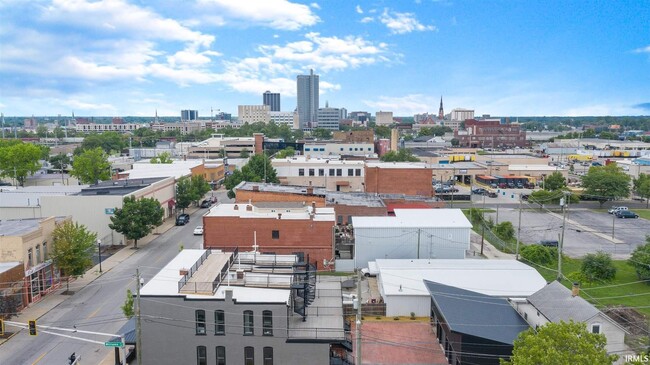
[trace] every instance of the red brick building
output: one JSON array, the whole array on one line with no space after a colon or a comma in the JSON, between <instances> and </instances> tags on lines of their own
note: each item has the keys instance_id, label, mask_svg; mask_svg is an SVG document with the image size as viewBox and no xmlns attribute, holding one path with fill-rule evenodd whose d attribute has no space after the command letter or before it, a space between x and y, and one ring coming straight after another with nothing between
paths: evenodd
<instances>
[{"instance_id":1,"label":"red brick building","mask_svg":"<svg viewBox=\"0 0 650 365\"><path fill-rule=\"evenodd\" d=\"M522 130L518 124L501 124L499 120L483 120L467 119L465 122L465 130L454 130L454 138L459 139L459 147L482 148L517 147L527 147L526 130Z\"/></svg>"},{"instance_id":2,"label":"red brick building","mask_svg":"<svg viewBox=\"0 0 650 365\"><path fill-rule=\"evenodd\" d=\"M322 263L324 259L331 260L334 255L333 243L334 209L325 207L319 207L315 204L298 202L258 202L252 203L220 204L214 207L203 217L204 233L203 248L227 248L238 247L240 251L252 251L255 243L259 252L267 253L288 254L303 252L310 261Z\"/></svg>"},{"instance_id":3,"label":"red brick building","mask_svg":"<svg viewBox=\"0 0 650 365\"><path fill-rule=\"evenodd\" d=\"M432 184L433 169L421 163L367 163L365 169L365 193L392 194L402 194L410 196L415 196L432 197L434 192Z\"/></svg>"}]
</instances>

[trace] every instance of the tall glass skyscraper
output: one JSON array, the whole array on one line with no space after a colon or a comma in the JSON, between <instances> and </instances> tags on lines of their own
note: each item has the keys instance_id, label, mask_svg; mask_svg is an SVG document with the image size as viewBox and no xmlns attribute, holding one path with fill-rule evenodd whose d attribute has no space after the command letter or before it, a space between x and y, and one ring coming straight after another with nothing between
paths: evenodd
<instances>
[{"instance_id":1,"label":"tall glass skyscraper","mask_svg":"<svg viewBox=\"0 0 650 365\"><path fill-rule=\"evenodd\" d=\"M263 95L263 105L267 105L270 107L270 111L281 111L280 97L280 93L273 93L269 91L266 91Z\"/></svg>"},{"instance_id":2,"label":"tall glass skyscraper","mask_svg":"<svg viewBox=\"0 0 650 365\"><path fill-rule=\"evenodd\" d=\"M308 75L297 75L297 107L299 123L301 129L311 129L317 120L317 115L319 107L319 75L314 75L313 68Z\"/></svg>"}]
</instances>

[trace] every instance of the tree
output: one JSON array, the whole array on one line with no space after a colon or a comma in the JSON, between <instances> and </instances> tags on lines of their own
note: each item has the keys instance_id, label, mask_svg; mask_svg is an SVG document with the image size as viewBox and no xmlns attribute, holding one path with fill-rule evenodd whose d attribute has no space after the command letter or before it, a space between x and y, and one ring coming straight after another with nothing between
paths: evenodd
<instances>
[{"instance_id":1,"label":"tree","mask_svg":"<svg viewBox=\"0 0 650 365\"><path fill-rule=\"evenodd\" d=\"M311 132L311 136L318 139L331 139L332 137L332 132L329 130L321 128L316 128Z\"/></svg>"},{"instance_id":2,"label":"tree","mask_svg":"<svg viewBox=\"0 0 650 365\"><path fill-rule=\"evenodd\" d=\"M202 175L195 175L190 178L192 195L193 200L198 204L199 200L208 192L211 190L210 184L206 182Z\"/></svg>"},{"instance_id":3,"label":"tree","mask_svg":"<svg viewBox=\"0 0 650 365\"><path fill-rule=\"evenodd\" d=\"M547 176L544 182L544 186L545 190L552 191L563 189L566 185L566 180L564 176L559 172L557 171Z\"/></svg>"},{"instance_id":4,"label":"tree","mask_svg":"<svg viewBox=\"0 0 650 365\"><path fill-rule=\"evenodd\" d=\"M61 153L57 154L59 155L52 156L49 160L50 164L52 165L52 169L61 171L66 170L70 164L71 160L70 157L65 154Z\"/></svg>"},{"instance_id":5,"label":"tree","mask_svg":"<svg viewBox=\"0 0 650 365\"><path fill-rule=\"evenodd\" d=\"M149 163L156 164L170 164L174 163L169 152L163 152L157 156L152 158Z\"/></svg>"},{"instance_id":6,"label":"tree","mask_svg":"<svg viewBox=\"0 0 650 365\"><path fill-rule=\"evenodd\" d=\"M135 314L134 306L134 302L133 295L130 289L127 289L126 298L124 304L119 308L121 308L124 315L127 319L131 319ZM139 283L136 284L139 285Z\"/></svg>"},{"instance_id":7,"label":"tree","mask_svg":"<svg viewBox=\"0 0 650 365\"><path fill-rule=\"evenodd\" d=\"M458 147L460 143L459 139L455 138L452 138L450 142L451 142L452 147Z\"/></svg>"},{"instance_id":8,"label":"tree","mask_svg":"<svg viewBox=\"0 0 650 365\"><path fill-rule=\"evenodd\" d=\"M605 347L607 342L606 337L602 334L596 334L588 331L585 323L567 322L562 321L558 323L550 322L536 329L531 328L519 334L514 343L513 354L509 361L501 360L501 365L527 365L550 364L573 364L610 365L618 359L618 355L608 355Z\"/></svg>"},{"instance_id":9,"label":"tree","mask_svg":"<svg viewBox=\"0 0 650 365\"><path fill-rule=\"evenodd\" d=\"M250 156L250 152L245 148L243 148L240 152L240 158L248 158Z\"/></svg>"},{"instance_id":10,"label":"tree","mask_svg":"<svg viewBox=\"0 0 650 365\"><path fill-rule=\"evenodd\" d=\"M390 138L391 133L391 129L387 126L381 125L380 126L376 126L374 129L376 137L379 138Z\"/></svg>"},{"instance_id":11,"label":"tree","mask_svg":"<svg viewBox=\"0 0 650 365\"><path fill-rule=\"evenodd\" d=\"M638 246L633 252L627 263L633 266L638 276L639 280L650 280L650 236L646 236L646 244ZM650 281L647 283L650 284Z\"/></svg>"},{"instance_id":12,"label":"tree","mask_svg":"<svg viewBox=\"0 0 650 365\"><path fill-rule=\"evenodd\" d=\"M184 210L190 205L192 201L194 201L192 193L192 185L191 181L188 177L184 176L177 181L176 188L176 208L181 209L184 213Z\"/></svg>"},{"instance_id":13,"label":"tree","mask_svg":"<svg viewBox=\"0 0 650 365\"><path fill-rule=\"evenodd\" d=\"M504 221L504 222L497 224L494 229L495 234L501 239L506 241L512 239L515 235L515 231L513 226L511 222L507 221Z\"/></svg>"},{"instance_id":14,"label":"tree","mask_svg":"<svg viewBox=\"0 0 650 365\"><path fill-rule=\"evenodd\" d=\"M44 124L39 124L36 129L36 133L38 137L43 138L44 138L47 136L48 130L47 126L43 125Z\"/></svg>"},{"instance_id":15,"label":"tree","mask_svg":"<svg viewBox=\"0 0 650 365\"><path fill-rule=\"evenodd\" d=\"M552 263L556 259L557 255L552 248L540 245L524 245L520 251L521 257L533 263L543 265L547 265Z\"/></svg>"},{"instance_id":16,"label":"tree","mask_svg":"<svg viewBox=\"0 0 650 365\"><path fill-rule=\"evenodd\" d=\"M600 251L594 254L587 254L584 258L581 267L581 273L591 282L596 280L603 281L609 281L614 279L617 270L612 261L610 254Z\"/></svg>"},{"instance_id":17,"label":"tree","mask_svg":"<svg viewBox=\"0 0 650 365\"><path fill-rule=\"evenodd\" d=\"M92 264L91 254L97 240L97 234L93 232L89 232L86 227L66 220L64 223L57 226L53 232L53 247L51 257L56 267L60 268L64 273L66 280L66 291L69 292L69 281L71 277L77 277L84 274L85 270Z\"/></svg>"},{"instance_id":18,"label":"tree","mask_svg":"<svg viewBox=\"0 0 650 365\"><path fill-rule=\"evenodd\" d=\"M241 170L236 170L224 180L224 184L228 191L228 197L232 199L235 197L234 188L243 181L256 182L279 183L276 170L273 167L269 159L266 155L262 155L258 154L253 156L246 165L243 166Z\"/></svg>"},{"instance_id":19,"label":"tree","mask_svg":"<svg viewBox=\"0 0 650 365\"><path fill-rule=\"evenodd\" d=\"M420 161L417 157L413 155L410 149L401 149L398 151L390 151L383 155L379 160L386 162L418 162Z\"/></svg>"},{"instance_id":20,"label":"tree","mask_svg":"<svg viewBox=\"0 0 650 365\"><path fill-rule=\"evenodd\" d=\"M134 196L129 196L124 198L122 208L116 208L113 216L110 217L111 222L109 228L125 235L127 239L134 239L134 248L137 248L137 244L138 240L147 236L156 227L162 225L163 214L163 210L157 200L153 198L141 198L137 200Z\"/></svg>"},{"instance_id":21,"label":"tree","mask_svg":"<svg viewBox=\"0 0 650 365\"><path fill-rule=\"evenodd\" d=\"M293 147L290 146L286 148L277 152L275 156L275 158L285 158L289 157L294 156L296 151L295 150Z\"/></svg>"},{"instance_id":22,"label":"tree","mask_svg":"<svg viewBox=\"0 0 650 365\"><path fill-rule=\"evenodd\" d=\"M106 153L99 147L83 152L74 158L72 171L69 173L73 176L77 177L82 184L94 184L100 181L107 180L111 178L110 164L108 161Z\"/></svg>"},{"instance_id":23,"label":"tree","mask_svg":"<svg viewBox=\"0 0 650 365\"><path fill-rule=\"evenodd\" d=\"M650 201L650 174L641 173L638 178L634 179L633 184L634 189L637 195L642 198L646 199L646 208L648 208Z\"/></svg>"},{"instance_id":24,"label":"tree","mask_svg":"<svg viewBox=\"0 0 650 365\"><path fill-rule=\"evenodd\" d=\"M119 152L126 147L126 142L123 135L113 131L110 131L99 134L92 134L85 136L84 140L78 150L74 150L76 155L84 151L94 149L98 147L102 148L107 154L111 154L113 152Z\"/></svg>"},{"instance_id":25,"label":"tree","mask_svg":"<svg viewBox=\"0 0 650 365\"><path fill-rule=\"evenodd\" d=\"M42 151L39 147L32 144L24 143L21 141L3 143L0 147L0 175L3 176L15 178L19 185L23 187L27 176L32 174L39 170L41 166L39 160L42 155Z\"/></svg>"},{"instance_id":26,"label":"tree","mask_svg":"<svg viewBox=\"0 0 650 365\"><path fill-rule=\"evenodd\" d=\"M592 166L586 175L582 179L582 184L585 189L583 194L592 196L599 201L601 207L606 200L615 200L629 196L630 188L630 176L626 174L623 170L614 163L604 166Z\"/></svg>"}]
</instances>

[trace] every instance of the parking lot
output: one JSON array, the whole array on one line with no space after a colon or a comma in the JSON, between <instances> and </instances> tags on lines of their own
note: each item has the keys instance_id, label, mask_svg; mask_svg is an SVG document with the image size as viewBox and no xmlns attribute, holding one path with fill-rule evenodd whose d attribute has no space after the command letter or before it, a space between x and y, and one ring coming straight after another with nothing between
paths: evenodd
<instances>
[{"instance_id":1,"label":"parking lot","mask_svg":"<svg viewBox=\"0 0 650 365\"><path fill-rule=\"evenodd\" d=\"M645 236L650 234L650 222L642 218L636 219L619 219L605 212L600 212L588 209L571 209L567 216L567 224L565 232L564 253L572 257L581 257L586 254L601 251L608 252L616 259L627 259L632 251L639 245L645 243ZM521 240L525 243L538 243L542 240L559 240L562 228L562 214L534 209L525 204L526 209L522 210L522 219ZM516 232L518 221L518 209L509 207L499 209L498 222L508 221L512 222ZM496 223L496 212L485 215L492 218ZM612 226L615 233L612 240Z\"/></svg>"}]
</instances>

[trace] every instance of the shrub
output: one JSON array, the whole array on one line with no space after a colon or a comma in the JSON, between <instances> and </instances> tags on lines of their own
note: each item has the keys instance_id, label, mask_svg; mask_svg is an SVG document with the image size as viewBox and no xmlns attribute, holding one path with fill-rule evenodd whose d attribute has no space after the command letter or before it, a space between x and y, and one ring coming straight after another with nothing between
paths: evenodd
<instances>
[{"instance_id":1,"label":"shrub","mask_svg":"<svg viewBox=\"0 0 650 365\"><path fill-rule=\"evenodd\" d=\"M613 280L616 274L616 269L609 254L601 251L594 254L588 254L584 257L581 268L581 273L585 275L586 279L591 282L596 280L607 281Z\"/></svg>"},{"instance_id":2,"label":"shrub","mask_svg":"<svg viewBox=\"0 0 650 365\"><path fill-rule=\"evenodd\" d=\"M520 253L523 258L531 262L541 265L546 265L550 264L554 261L557 254L553 254L553 250L547 247L539 245L527 245L521 248Z\"/></svg>"},{"instance_id":3,"label":"shrub","mask_svg":"<svg viewBox=\"0 0 650 365\"><path fill-rule=\"evenodd\" d=\"M497 224L494 229L496 235L503 240L506 241L514 238L515 234L515 231L513 226L511 222L507 221L504 221L504 222Z\"/></svg>"},{"instance_id":4,"label":"shrub","mask_svg":"<svg viewBox=\"0 0 650 365\"><path fill-rule=\"evenodd\" d=\"M650 280L650 236L646 236L646 244L637 247L633 252L628 262L630 265L634 267L639 280Z\"/></svg>"},{"instance_id":5,"label":"shrub","mask_svg":"<svg viewBox=\"0 0 650 365\"><path fill-rule=\"evenodd\" d=\"M475 224L480 223L481 219L482 211L478 208L470 208L468 213L470 217L471 223Z\"/></svg>"},{"instance_id":6,"label":"shrub","mask_svg":"<svg viewBox=\"0 0 650 365\"><path fill-rule=\"evenodd\" d=\"M415 312L411 312L410 315L411 317L410 318L411 320L415 320L416 319Z\"/></svg>"}]
</instances>

